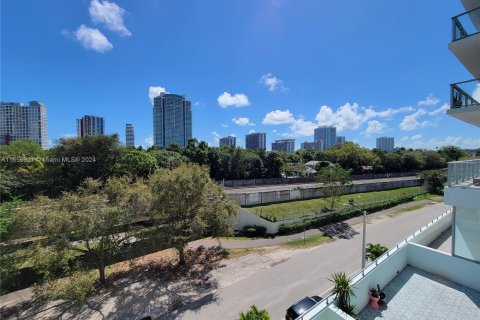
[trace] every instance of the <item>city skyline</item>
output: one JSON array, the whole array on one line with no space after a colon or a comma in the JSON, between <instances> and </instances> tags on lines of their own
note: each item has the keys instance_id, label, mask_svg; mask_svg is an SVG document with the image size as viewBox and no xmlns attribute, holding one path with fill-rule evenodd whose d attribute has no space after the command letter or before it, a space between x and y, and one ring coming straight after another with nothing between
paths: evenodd
<instances>
[{"instance_id":1,"label":"city skyline","mask_svg":"<svg viewBox=\"0 0 480 320\"><path fill-rule=\"evenodd\" d=\"M469 78L468 72L460 68L445 46L449 34L451 13L464 11L459 3L453 2L434 7L432 1L421 1L414 7L401 3L387 4L377 1L365 5L350 3L322 4L308 0L301 8L284 1L246 2L234 1L229 4L213 1L203 6L151 1L136 3L124 1L113 2L125 11L115 17L113 24L95 21L89 11L92 1L66 3L62 1L36 2L22 0L2 3L3 79L10 79L1 83L2 101L19 101L40 100L49 106L49 136L51 140L75 135L74 127L68 124L79 114L101 114L109 121L105 134L118 133L122 142L125 122L135 123L136 145L149 146L153 144L153 135L151 110L153 97L161 92L175 92L189 97L192 101L193 125L192 136L217 147L219 137L236 134L238 145L245 145L244 136L253 130L267 133L267 146L278 139L295 138L298 150L302 141L313 141L313 129L320 125L337 125L337 134L371 149L380 135L394 136L397 146L434 149L450 143L467 149L480 146L475 129L447 118L444 114L449 102L449 88L445 83ZM201 16L204 21L224 21L224 30L215 30L214 23L183 25L164 33L170 23L179 17L180 12L193 23ZM166 10L171 14L166 20L151 24L157 14ZM166 50L166 44L180 38L172 50ZM354 28L336 23L349 18ZM411 14L424 15L423 19L407 19ZM392 22L388 18L393 10L399 17ZM165 41L155 43L155 37L165 37ZM86 42L96 34L98 42ZM64 12L78 13L71 19ZM304 42L313 33L315 41ZM290 45L283 46L287 38ZM50 19L38 19L48 15ZM288 55L290 63L284 63Z\"/></svg>"}]
</instances>

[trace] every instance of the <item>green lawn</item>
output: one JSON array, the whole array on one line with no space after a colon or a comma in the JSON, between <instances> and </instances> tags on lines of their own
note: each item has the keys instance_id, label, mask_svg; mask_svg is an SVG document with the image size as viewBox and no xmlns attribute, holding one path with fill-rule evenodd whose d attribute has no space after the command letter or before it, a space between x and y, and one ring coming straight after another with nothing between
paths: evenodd
<instances>
[{"instance_id":1,"label":"green lawn","mask_svg":"<svg viewBox=\"0 0 480 320\"><path fill-rule=\"evenodd\" d=\"M304 238L306 239L301 239L290 241L281 245L283 247L292 249L301 248L308 248L317 246L321 244L331 242L335 240L331 237L323 235L314 235L316 236L311 236Z\"/></svg>"},{"instance_id":2,"label":"green lawn","mask_svg":"<svg viewBox=\"0 0 480 320\"><path fill-rule=\"evenodd\" d=\"M313 199L295 201L256 206L245 209L262 217L267 217L271 220L283 221L281 220L311 216L320 213L320 209L328 207L327 198L317 198ZM410 188L405 188L390 190L370 192L342 195L336 204L335 209L341 209L345 208L344 204L347 204L349 199L354 199L354 204L358 206L366 205L367 204L401 197L407 194L419 194L422 187L408 187Z\"/></svg>"}]
</instances>

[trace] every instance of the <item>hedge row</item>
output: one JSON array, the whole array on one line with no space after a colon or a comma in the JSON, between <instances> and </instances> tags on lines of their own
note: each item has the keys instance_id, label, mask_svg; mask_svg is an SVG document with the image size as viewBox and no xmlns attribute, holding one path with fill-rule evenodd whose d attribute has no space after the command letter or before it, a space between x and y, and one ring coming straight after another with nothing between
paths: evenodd
<instances>
[{"instance_id":1,"label":"hedge row","mask_svg":"<svg viewBox=\"0 0 480 320\"><path fill-rule=\"evenodd\" d=\"M349 209L339 212L335 212L318 217L303 220L303 221L291 224L284 224L280 225L278 235L284 235L297 233L301 232L305 230L317 228L328 224L345 220L354 217L361 215L363 210L367 211L367 213L375 212L395 206L402 203L412 201L414 197L412 196L400 199L373 204L367 205L362 207L358 209Z\"/></svg>"}]
</instances>

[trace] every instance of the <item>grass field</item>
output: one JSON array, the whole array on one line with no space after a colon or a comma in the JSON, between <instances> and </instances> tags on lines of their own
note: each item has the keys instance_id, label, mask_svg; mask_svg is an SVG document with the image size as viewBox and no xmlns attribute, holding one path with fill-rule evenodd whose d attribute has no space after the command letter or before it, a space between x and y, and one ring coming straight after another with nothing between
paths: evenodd
<instances>
[{"instance_id":1,"label":"grass field","mask_svg":"<svg viewBox=\"0 0 480 320\"><path fill-rule=\"evenodd\" d=\"M280 221L288 219L312 216L320 213L320 209L328 207L328 203L326 198L316 198L312 199L295 201L257 206L246 208L249 211L263 217L268 217L269 220L273 220ZM408 195L418 195L421 193L422 187L408 187L410 188L405 188L390 190L370 192L342 195L336 203L335 210L341 210L347 206L343 205L348 203L349 199L353 199L356 206L366 205L387 200L392 200L407 196ZM422 200L426 198L419 196L417 200Z\"/></svg>"}]
</instances>

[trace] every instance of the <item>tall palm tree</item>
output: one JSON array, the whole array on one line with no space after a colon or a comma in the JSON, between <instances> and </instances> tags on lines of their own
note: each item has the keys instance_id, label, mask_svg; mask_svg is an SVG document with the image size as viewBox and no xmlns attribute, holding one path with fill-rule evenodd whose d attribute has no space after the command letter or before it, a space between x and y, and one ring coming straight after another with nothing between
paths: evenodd
<instances>
[{"instance_id":1,"label":"tall palm tree","mask_svg":"<svg viewBox=\"0 0 480 320\"><path fill-rule=\"evenodd\" d=\"M378 243L376 244L368 243L366 249L366 258L372 261L376 260L378 258L386 252L388 251L388 248Z\"/></svg>"},{"instance_id":2,"label":"tall palm tree","mask_svg":"<svg viewBox=\"0 0 480 320\"><path fill-rule=\"evenodd\" d=\"M271 320L270 316L266 310L260 310L254 305L252 305L249 311L245 314L241 311L239 320Z\"/></svg>"}]
</instances>

